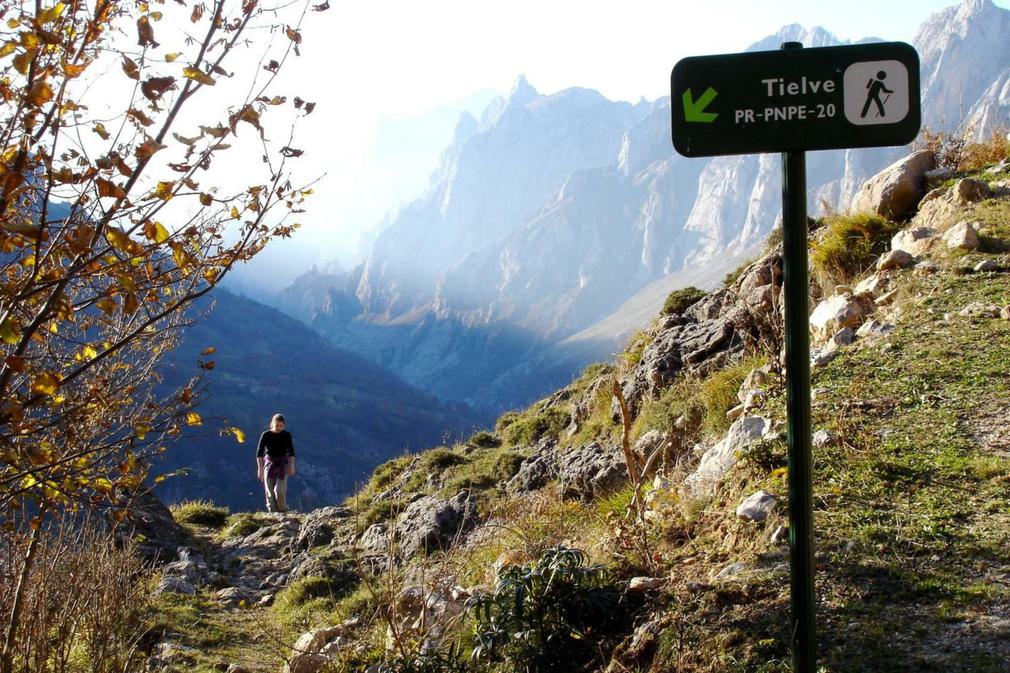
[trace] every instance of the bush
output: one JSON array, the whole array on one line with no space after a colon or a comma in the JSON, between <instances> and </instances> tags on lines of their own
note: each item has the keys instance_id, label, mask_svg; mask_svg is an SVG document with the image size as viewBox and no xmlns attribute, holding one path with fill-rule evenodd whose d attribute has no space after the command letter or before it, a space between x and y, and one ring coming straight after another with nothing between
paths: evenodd
<instances>
[{"instance_id":1,"label":"bush","mask_svg":"<svg viewBox=\"0 0 1010 673\"><path fill-rule=\"evenodd\" d=\"M489 449L498 447L501 443L500 439L493 434L485 431L474 434L467 442L467 444L474 447L484 449Z\"/></svg>"},{"instance_id":2,"label":"bush","mask_svg":"<svg viewBox=\"0 0 1010 673\"><path fill-rule=\"evenodd\" d=\"M1010 157L1010 139L1006 128L995 129L988 140L977 142L970 141L971 129L962 128L952 132L934 132L929 129L923 129L918 145L934 152L937 167L955 171L969 172L979 170L989 165Z\"/></svg>"},{"instance_id":3,"label":"bush","mask_svg":"<svg viewBox=\"0 0 1010 673\"><path fill-rule=\"evenodd\" d=\"M499 571L495 591L474 595L466 604L474 623L473 661L505 664L506 670L538 672L579 670L597 654L601 639L614 632L623 621L619 592L611 582L606 569L600 565L588 565L585 553L576 549L555 547L548 550L533 564L506 566Z\"/></svg>"},{"instance_id":4,"label":"bush","mask_svg":"<svg viewBox=\"0 0 1010 673\"><path fill-rule=\"evenodd\" d=\"M208 501L186 501L172 506L171 511L175 519L181 523L219 529L225 525L229 518L229 511L227 507L219 507Z\"/></svg>"},{"instance_id":5,"label":"bush","mask_svg":"<svg viewBox=\"0 0 1010 673\"><path fill-rule=\"evenodd\" d=\"M250 513L241 513L230 516L227 522L227 525L221 533L221 536L227 539L231 539L245 537L255 532L264 526L264 521L260 516Z\"/></svg>"},{"instance_id":6,"label":"bush","mask_svg":"<svg viewBox=\"0 0 1010 673\"><path fill-rule=\"evenodd\" d=\"M316 576L301 578L290 584L277 594L275 604L280 611L287 611L305 604L314 599L321 598L326 598L337 601L351 594L358 584L358 577L345 563L329 567L327 576Z\"/></svg>"},{"instance_id":7,"label":"bush","mask_svg":"<svg viewBox=\"0 0 1010 673\"><path fill-rule=\"evenodd\" d=\"M558 437L562 431L570 423L570 416L569 412L554 408L538 412L532 410L520 415L504 429L503 434L505 441L512 446L521 446L532 445L544 437Z\"/></svg>"},{"instance_id":8,"label":"bush","mask_svg":"<svg viewBox=\"0 0 1010 673\"><path fill-rule=\"evenodd\" d=\"M838 284L847 284L872 266L878 256L887 250L890 239L900 229L896 223L877 215L858 214L831 217L826 220L826 229L818 240L813 243L811 261L817 281L825 288Z\"/></svg>"},{"instance_id":9,"label":"bush","mask_svg":"<svg viewBox=\"0 0 1010 673\"><path fill-rule=\"evenodd\" d=\"M693 286L672 291L666 298L662 311L663 315L681 314L691 306L699 301L707 295L707 293Z\"/></svg>"}]
</instances>

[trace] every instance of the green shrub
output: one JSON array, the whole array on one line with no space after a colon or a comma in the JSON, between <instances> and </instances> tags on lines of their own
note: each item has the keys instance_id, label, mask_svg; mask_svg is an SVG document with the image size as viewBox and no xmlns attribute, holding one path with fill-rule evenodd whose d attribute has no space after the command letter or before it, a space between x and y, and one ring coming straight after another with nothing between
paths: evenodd
<instances>
[{"instance_id":1,"label":"green shrub","mask_svg":"<svg viewBox=\"0 0 1010 673\"><path fill-rule=\"evenodd\" d=\"M198 501L186 501L172 506L171 511L175 519L181 523L219 529L223 527L229 518L229 511L227 507L216 506L212 502L200 500Z\"/></svg>"},{"instance_id":2,"label":"green shrub","mask_svg":"<svg viewBox=\"0 0 1010 673\"><path fill-rule=\"evenodd\" d=\"M241 513L232 515L228 518L227 525L221 533L224 538L229 539L239 538L248 536L263 527L265 520L258 515L251 513Z\"/></svg>"},{"instance_id":3,"label":"green shrub","mask_svg":"<svg viewBox=\"0 0 1010 673\"><path fill-rule=\"evenodd\" d=\"M445 488L449 492L457 492L463 489L472 489L483 490L492 488L507 481L517 473L521 464L524 459L523 455L510 449L502 449L480 455L478 458L450 472Z\"/></svg>"},{"instance_id":4,"label":"green shrub","mask_svg":"<svg viewBox=\"0 0 1010 673\"><path fill-rule=\"evenodd\" d=\"M489 449L498 447L501 443L501 440L494 434L484 431L474 434L467 442L467 444L474 447L484 449Z\"/></svg>"},{"instance_id":5,"label":"green shrub","mask_svg":"<svg viewBox=\"0 0 1010 673\"><path fill-rule=\"evenodd\" d=\"M385 499L373 501L360 515L357 521L359 529L363 530L374 524L386 522L390 520L405 508L405 504L402 500L391 498L385 498Z\"/></svg>"},{"instance_id":6,"label":"green shrub","mask_svg":"<svg viewBox=\"0 0 1010 673\"><path fill-rule=\"evenodd\" d=\"M293 582L279 592L275 600L275 607L282 612L289 611L304 605L315 599L324 598L336 602L350 595L358 585L358 577L352 570L349 562L335 564L327 567L327 575L301 578Z\"/></svg>"},{"instance_id":7,"label":"green shrub","mask_svg":"<svg viewBox=\"0 0 1010 673\"><path fill-rule=\"evenodd\" d=\"M422 453L416 471L425 474L442 471L449 467L462 464L467 462L467 458L459 453L449 449L440 447Z\"/></svg>"},{"instance_id":8,"label":"green shrub","mask_svg":"<svg viewBox=\"0 0 1010 673\"><path fill-rule=\"evenodd\" d=\"M818 281L824 289L837 284L849 283L872 266L878 256L887 250L890 239L899 229L899 225L881 216L864 214L831 216L825 220L826 229L819 239L814 242L811 257L811 263Z\"/></svg>"},{"instance_id":9,"label":"green shrub","mask_svg":"<svg viewBox=\"0 0 1010 673\"><path fill-rule=\"evenodd\" d=\"M474 595L466 604L474 625L474 646L472 657L475 662L505 665L504 670L543 673L554 671L581 670L598 652L602 640L616 631L624 620L619 592L602 565L589 565L583 551L561 547L548 549L534 564L506 566L499 571L495 591Z\"/></svg>"},{"instance_id":10,"label":"green shrub","mask_svg":"<svg viewBox=\"0 0 1010 673\"><path fill-rule=\"evenodd\" d=\"M380 669L385 673L465 673L475 670L471 663L463 657L458 644L454 644L445 649L432 648L412 655L396 655L386 659Z\"/></svg>"},{"instance_id":11,"label":"green shrub","mask_svg":"<svg viewBox=\"0 0 1010 673\"><path fill-rule=\"evenodd\" d=\"M376 493L386 489L410 464L413 460L413 456L408 455L398 457L390 460L378 466L373 472L368 484L367 490Z\"/></svg>"},{"instance_id":12,"label":"green shrub","mask_svg":"<svg viewBox=\"0 0 1010 673\"><path fill-rule=\"evenodd\" d=\"M689 308L707 295L707 293L693 286L672 291L666 298L662 311L663 315L681 314Z\"/></svg>"},{"instance_id":13,"label":"green shrub","mask_svg":"<svg viewBox=\"0 0 1010 673\"><path fill-rule=\"evenodd\" d=\"M514 423L520 417L520 413L515 411L511 411L503 414L497 419L495 426L495 431L500 434Z\"/></svg>"},{"instance_id":14,"label":"green shrub","mask_svg":"<svg viewBox=\"0 0 1010 673\"><path fill-rule=\"evenodd\" d=\"M504 429L503 434L504 439L509 445L516 446L532 445L544 437L558 437L562 431L570 423L570 413L556 408L551 408L541 412L537 412L532 410L520 415Z\"/></svg>"}]
</instances>

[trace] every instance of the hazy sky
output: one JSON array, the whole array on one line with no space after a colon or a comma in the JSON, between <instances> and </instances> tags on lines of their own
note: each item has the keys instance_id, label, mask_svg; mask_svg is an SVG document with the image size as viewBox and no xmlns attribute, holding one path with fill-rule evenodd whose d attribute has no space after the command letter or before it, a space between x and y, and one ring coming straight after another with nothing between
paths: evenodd
<instances>
[{"instance_id":1,"label":"hazy sky","mask_svg":"<svg viewBox=\"0 0 1010 673\"><path fill-rule=\"evenodd\" d=\"M298 75L319 105L300 132L307 140L306 168L327 174L305 219L305 231L273 252L274 260L304 254L323 260L341 255L348 260L359 232L375 225L384 212L419 195L461 109L479 110L495 91L506 95L517 75L523 73L537 90L548 94L573 85L594 88L610 98L635 101L643 96L651 100L668 94L669 73L676 60L687 55L738 51L791 23L822 26L845 40L871 36L908 42L929 14L956 3L952 0L668 0L664 2L645 0L513 0L509 2L474 0L332 1L327 12L310 14ZM1010 0L997 0L999 7L1010 7Z\"/></svg>"}]
</instances>

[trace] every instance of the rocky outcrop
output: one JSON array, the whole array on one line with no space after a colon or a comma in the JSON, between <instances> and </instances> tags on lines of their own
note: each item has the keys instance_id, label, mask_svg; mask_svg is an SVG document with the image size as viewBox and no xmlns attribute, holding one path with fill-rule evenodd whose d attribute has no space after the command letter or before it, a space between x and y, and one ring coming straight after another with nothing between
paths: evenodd
<instances>
[{"instance_id":1,"label":"rocky outcrop","mask_svg":"<svg viewBox=\"0 0 1010 673\"><path fill-rule=\"evenodd\" d=\"M810 325L815 335L822 337L833 334L842 329L858 327L872 308L872 303L861 297L847 293L832 296L822 301L815 309L810 317Z\"/></svg>"},{"instance_id":2,"label":"rocky outcrop","mask_svg":"<svg viewBox=\"0 0 1010 673\"><path fill-rule=\"evenodd\" d=\"M691 500L702 500L711 496L724 477L736 464L739 452L758 440L770 430L770 420L757 416L745 416L735 421L723 439L705 451L696 470L684 480L683 494Z\"/></svg>"},{"instance_id":3,"label":"rocky outcrop","mask_svg":"<svg viewBox=\"0 0 1010 673\"><path fill-rule=\"evenodd\" d=\"M928 252L934 241L936 234L936 230L932 228L919 226L900 231L892 237L891 246L892 251L902 251L914 257L918 257Z\"/></svg>"},{"instance_id":4,"label":"rocky outcrop","mask_svg":"<svg viewBox=\"0 0 1010 673\"><path fill-rule=\"evenodd\" d=\"M122 505L126 511L126 517L123 523L116 524L110 520L109 524L120 538L133 540L136 549L145 559L158 563L163 563L179 559L177 550L185 548L192 543L189 533L176 521L167 507L149 489L143 489L131 495Z\"/></svg>"},{"instance_id":5,"label":"rocky outcrop","mask_svg":"<svg viewBox=\"0 0 1010 673\"><path fill-rule=\"evenodd\" d=\"M851 212L877 214L895 220L905 220L912 216L926 189L926 172L934 168L935 160L933 152L928 150L920 150L896 162L866 182L855 196L850 206Z\"/></svg>"},{"instance_id":6,"label":"rocky outcrop","mask_svg":"<svg viewBox=\"0 0 1010 673\"><path fill-rule=\"evenodd\" d=\"M634 412L644 399L649 399L683 373L701 374L719 367L730 357L743 351L745 345L762 345L777 352L782 321L780 294L782 278L780 253L774 252L749 265L736 281L729 287L709 295L692 306L681 316L666 316L648 334L650 341L643 353L641 362L622 382L623 395Z\"/></svg>"},{"instance_id":7,"label":"rocky outcrop","mask_svg":"<svg viewBox=\"0 0 1010 673\"><path fill-rule=\"evenodd\" d=\"M561 453L558 462L558 482L562 497L587 501L595 497L612 493L628 482L628 475L622 450L617 446L595 443Z\"/></svg>"},{"instance_id":8,"label":"rocky outcrop","mask_svg":"<svg viewBox=\"0 0 1010 673\"><path fill-rule=\"evenodd\" d=\"M400 514L396 527L396 533L399 549L403 555L408 556L437 549L444 549L460 535L468 531L477 521L477 511L476 500L468 493L462 492L449 500L436 496L424 496L414 501Z\"/></svg>"},{"instance_id":9,"label":"rocky outcrop","mask_svg":"<svg viewBox=\"0 0 1010 673\"><path fill-rule=\"evenodd\" d=\"M973 251L980 249L981 244L975 223L963 221L954 225L944 233L942 238L946 243L948 248L959 249Z\"/></svg>"}]
</instances>

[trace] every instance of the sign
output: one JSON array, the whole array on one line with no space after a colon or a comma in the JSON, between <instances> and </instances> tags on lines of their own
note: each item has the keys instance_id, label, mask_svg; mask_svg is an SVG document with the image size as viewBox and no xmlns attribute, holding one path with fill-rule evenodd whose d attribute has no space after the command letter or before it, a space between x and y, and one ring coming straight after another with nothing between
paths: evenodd
<instances>
[{"instance_id":1,"label":"sign","mask_svg":"<svg viewBox=\"0 0 1010 673\"><path fill-rule=\"evenodd\" d=\"M905 43L891 42L848 46L757 52L685 58L677 63L671 75L673 144L679 153L688 157L902 145L912 142L920 129L919 58L914 48Z\"/></svg>"}]
</instances>

